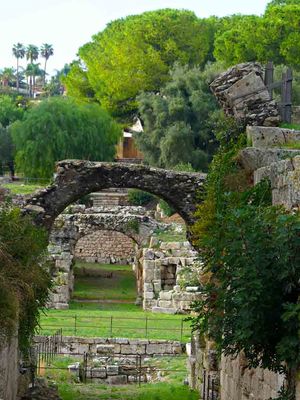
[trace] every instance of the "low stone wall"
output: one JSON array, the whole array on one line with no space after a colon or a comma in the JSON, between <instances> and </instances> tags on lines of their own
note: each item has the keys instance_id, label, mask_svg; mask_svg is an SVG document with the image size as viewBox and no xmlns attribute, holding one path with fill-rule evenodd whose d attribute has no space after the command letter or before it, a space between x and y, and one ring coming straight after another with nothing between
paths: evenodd
<instances>
[{"instance_id":1,"label":"low stone wall","mask_svg":"<svg viewBox=\"0 0 300 400\"><path fill-rule=\"evenodd\" d=\"M127 236L119 232L103 230L101 231L97 231L78 240L75 249L75 258L89 262L95 262L111 264L117 263L120 264L128 264L132 262L135 255L135 242Z\"/></svg>"},{"instance_id":2,"label":"low stone wall","mask_svg":"<svg viewBox=\"0 0 300 400\"><path fill-rule=\"evenodd\" d=\"M65 354L83 355L85 353L124 355L139 355L148 357L160 355L170 356L183 354L185 351L185 346L178 341L158 340L138 339L116 338L107 339L105 338L85 338L70 336L62 336L62 344L60 348L60 353ZM33 339L37 344L46 340L46 336L37 336Z\"/></svg>"}]
</instances>

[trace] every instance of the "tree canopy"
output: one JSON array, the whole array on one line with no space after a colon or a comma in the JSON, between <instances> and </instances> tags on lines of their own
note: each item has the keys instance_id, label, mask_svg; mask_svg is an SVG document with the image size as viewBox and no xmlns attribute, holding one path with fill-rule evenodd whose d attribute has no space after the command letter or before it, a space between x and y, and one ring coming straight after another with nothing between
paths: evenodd
<instances>
[{"instance_id":1,"label":"tree canopy","mask_svg":"<svg viewBox=\"0 0 300 400\"><path fill-rule=\"evenodd\" d=\"M196 65L204 65L211 53L210 44L212 40L211 25L204 20L199 20L192 11L164 9L156 11L146 12L140 15L136 15L113 21L101 32L93 36L93 40L79 49L79 55L86 68L80 67L83 73L79 74L78 65L74 65L70 74L64 80L68 93L81 92L75 86L81 87L87 80L95 94L95 99L108 110L117 115L126 115L137 108L135 97L141 90L150 91L158 90L169 78L169 70L176 61L183 64ZM74 80L74 75L78 75L78 80Z\"/></svg>"},{"instance_id":2,"label":"tree canopy","mask_svg":"<svg viewBox=\"0 0 300 400\"><path fill-rule=\"evenodd\" d=\"M55 162L62 159L71 158L85 159L99 161L111 161L115 153L115 146L122 131L105 110L96 104L78 104L69 98L50 98L29 110L22 121L18 121L12 125L10 129L16 149L16 159L17 169L22 171L28 177L50 178L54 171Z\"/></svg>"},{"instance_id":3,"label":"tree canopy","mask_svg":"<svg viewBox=\"0 0 300 400\"><path fill-rule=\"evenodd\" d=\"M206 73L202 72L196 67L191 68L178 65L170 72L170 80L159 93L143 93L138 98L140 115L144 123L144 132L135 135L138 146L149 163L161 167L171 168L182 163L186 164L190 163L196 170L206 170L215 146L213 131L215 118L214 114L218 108L215 100L209 89Z\"/></svg>"}]
</instances>

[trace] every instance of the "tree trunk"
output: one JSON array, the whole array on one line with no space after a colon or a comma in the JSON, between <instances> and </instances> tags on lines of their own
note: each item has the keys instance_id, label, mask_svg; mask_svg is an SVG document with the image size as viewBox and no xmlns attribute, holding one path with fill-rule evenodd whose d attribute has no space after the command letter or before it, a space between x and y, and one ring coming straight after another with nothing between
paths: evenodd
<instances>
[{"instance_id":1,"label":"tree trunk","mask_svg":"<svg viewBox=\"0 0 300 400\"><path fill-rule=\"evenodd\" d=\"M17 80L16 84L17 83L16 85L17 91L19 94L19 58L17 58Z\"/></svg>"}]
</instances>

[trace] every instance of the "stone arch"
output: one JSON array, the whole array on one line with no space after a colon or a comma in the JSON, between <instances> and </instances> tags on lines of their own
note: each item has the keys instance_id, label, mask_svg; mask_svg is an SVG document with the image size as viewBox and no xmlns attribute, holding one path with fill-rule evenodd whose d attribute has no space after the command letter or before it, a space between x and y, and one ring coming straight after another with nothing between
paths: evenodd
<instances>
[{"instance_id":1,"label":"stone arch","mask_svg":"<svg viewBox=\"0 0 300 400\"><path fill-rule=\"evenodd\" d=\"M57 175L53 184L37 193L27 200L25 207L26 212L31 212L35 213L36 222L45 226L50 230L54 221L63 211L68 206L87 194L109 188L135 188L149 192L158 196L168 202L185 221L187 225L191 225L194 219L193 214L199 201L199 192L203 191L203 186L205 179L205 174L180 172L152 168L142 165L115 163L104 163L79 160L64 160L57 163Z\"/></svg>"},{"instance_id":2,"label":"stone arch","mask_svg":"<svg viewBox=\"0 0 300 400\"><path fill-rule=\"evenodd\" d=\"M114 213L101 213L93 212L93 209L88 209L82 212L68 214L68 213L61 214L54 222L49 238L49 250L53 265L52 270L52 274L57 284L51 295L49 306L55 308L67 308L73 287L74 282L73 265L76 244L80 238L100 230L109 230L119 232L126 235L136 243L138 248L146 244L149 240L154 231L159 225L157 222L148 216L130 213L130 207L126 207L126 211L122 213L118 212ZM141 294L143 289L141 285L141 271L136 267L136 275L138 298Z\"/></svg>"}]
</instances>

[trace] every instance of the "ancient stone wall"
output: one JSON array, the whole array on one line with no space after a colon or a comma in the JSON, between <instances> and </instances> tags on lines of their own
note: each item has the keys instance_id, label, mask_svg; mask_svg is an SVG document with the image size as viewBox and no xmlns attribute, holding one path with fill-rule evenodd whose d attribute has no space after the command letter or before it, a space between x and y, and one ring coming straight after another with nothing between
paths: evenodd
<instances>
[{"instance_id":1,"label":"ancient stone wall","mask_svg":"<svg viewBox=\"0 0 300 400\"><path fill-rule=\"evenodd\" d=\"M75 258L79 260L90 262L96 262L108 264L129 264L133 262L135 254L135 248L136 244L127 236L119 232L103 230L101 230L86 236L78 240L75 249Z\"/></svg>"},{"instance_id":2,"label":"ancient stone wall","mask_svg":"<svg viewBox=\"0 0 300 400\"><path fill-rule=\"evenodd\" d=\"M17 337L13 337L8 343L3 336L0 339L0 400L14 400L17 398L19 374L19 362L18 345L18 341Z\"/></svg>"},{"instance_id":3,"label":"ancient stone wall","mask_svg":"<svg viewBox=\"0 0 300 400\"><path fill-rule=\"evenodd\" d=\"M178 341L162 340L115 338L84 338L73 336L63 336L60 351L63 354L67 354L82 355L87 352L92 353L103 353L108 350L110 354L117 355L138 355L150 357L153 356L162 355L167 356L184 354L185 350L185 346ZM43 342L46 338L43 336L36 336L34 340L37 343Z\"/></svg>"},{"instance_id":4,"label":"ancient stone wall","mask_svg":"<svg viewBox=\"0 0 300 400\"><path fill-rule=\"evenodd\" d=\"M272 204L282 205L288 210L300 210L300 151L294 148L296 143L300 143L300 131L269 127L251 126L247 128L248 141L252 143L252 146L242 150L239 155L240 164L252 175L255 184L266 178L270 181L272 193ZM214 388L218 387L219 400L265 400L278 397L278 391L283 384L284 376L259 368L248 370L245 358L242 353L235 359L223 356L219 363L214 362L214 356L215 352L213 343L195 336L189 348L190 385L200 390L200 394L207 390L208 376L216 382ZM300 400L300 383L297 384L296 400Z\"/></svg>"},{"instance_id":5,"label":"ancient stone wall","mask_svg":"<svg viewBox=\"0 0 300 400\"><path fill-rule=\"evenodd\" d=\"M197 263L197 258L198 254L191 246L189 242L159 242L152 239L150 243L152 247L143 249L143 254L140 260L143 277L143 287L144 291L143 298L143 308L147 310L151 310L155 312L174 313L190 311L190 306L191 302L199 298L198 285L191 286L188 275L193 273L193 268Z\"/></svg>"},{"instance_id":6,"label":"ancient stone wall","mask_svg":"<svg viewBox=\"0 0 300 400\"><path fill-rule=\"evenodd\" d=\"M149 242L151 235L161 225L147 215L145 210L141 207L125 207L121 206L111 207L95 207L89 208L82 205L70 207L65 214L61 214L56 220L50 235L50 242L48 248L52 262L52 274L55 284L50 297L49 306L55 308L61 309L68 308L68 304L73 288L73 266L76 243L82 238L103 230L107 230L120 233L122 238L127 237L136 243L141 246ZM120 250L118 241L115 241L113 245L115 249ZM114 261L121 262L121 258Z\"/></svg>"}]
</instances>

